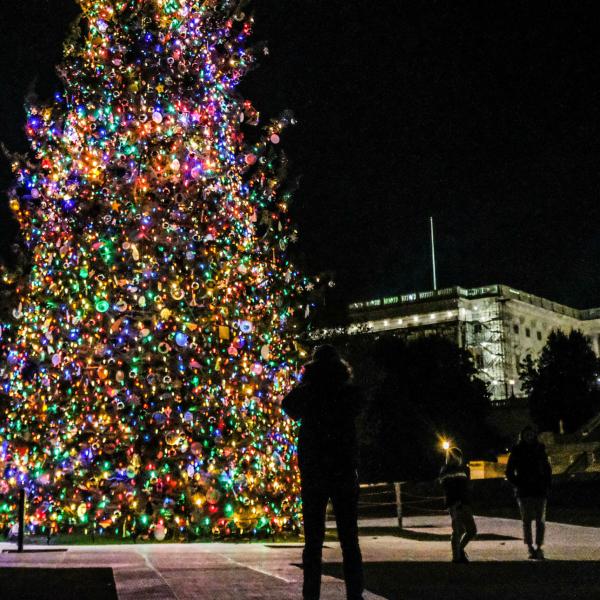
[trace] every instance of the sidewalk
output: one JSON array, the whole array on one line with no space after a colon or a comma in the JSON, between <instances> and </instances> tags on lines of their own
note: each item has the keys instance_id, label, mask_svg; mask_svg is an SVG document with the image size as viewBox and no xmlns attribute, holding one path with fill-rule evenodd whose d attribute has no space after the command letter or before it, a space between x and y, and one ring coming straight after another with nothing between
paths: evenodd
<instances>
[{"instance_id":1,"label":"sidewalk","mask_svg":"<svg viewBox=\"0 0 600 600\"><path fill-rule=\"evenodd\" d=\"M449 564L449 521L447 517L406 518L404 537L397 537L394 519L380 519L360 522L362 532L376 531L377 535L361 535L361 542L365 563L367 588L375 593L365 594L365 600L384 598L408 600L501 599L600 599L600 529L550 523L547 530L546 563L526 562L518 521L507 519L476 518L481 538L472 544L470 565ZM301 544L216 544L171 544L107 546L73 546L62 552L14 554L0 553L0 598L11 600L10 591L23 576L33 587L36 576L44 577L46 595L14 596L20 600L49 598L56 600L99 598L110 600L116 597L105 577L111 568L118 600L195 600L203 598L213 600L243 599L282 600L301 599ZM344 599L339 544L327 542L324 552L323 600ZM93 571L68 572L70 584L54 589L51 576L34 568L97 569ZM77 582L87 586L86 597L76 591ZM34 571L10 571L9 567L29 567ZM104 592L96 592L93 585L104 586ZM0 544L3 549L15 547L11 544Z\"/></svg>"}]
</instances>

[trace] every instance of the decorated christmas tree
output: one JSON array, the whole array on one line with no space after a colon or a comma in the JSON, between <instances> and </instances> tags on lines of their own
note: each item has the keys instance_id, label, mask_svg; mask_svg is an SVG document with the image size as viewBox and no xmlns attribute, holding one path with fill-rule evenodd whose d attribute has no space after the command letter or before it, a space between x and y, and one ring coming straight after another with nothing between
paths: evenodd
<instances>
[{"instance_id":1,"label":"decorated christmas tree","mask_svg":"<svg viewBox=\"0 0 600 600\"><path fill-rule=\"evenodd\" d=\"M65 48L60 74L65 88L49 106L28 106L26 130L34 152L14 164L17 181L9 203L19 223L27 266L16 273L3 272L4 284L13 286L13 317L1 325L0 524L14 521L18 489L27 490L29 527L43 531L88 530L122 536L230 535L291 530L298 526L298 475L293 463L295 430L281 412L277 401L298 369L299 355L290 332L307 310L299 304L305 283L287 257L287 246L296 238L287 213L289 195L283 187L286 160L278 148L282 129L293 120L288 113L258 129L259 112L236 91L239 81L265 49L245 46L253 21L237 0L79 0L83 14Z\"/></svg>"}]
</instances>

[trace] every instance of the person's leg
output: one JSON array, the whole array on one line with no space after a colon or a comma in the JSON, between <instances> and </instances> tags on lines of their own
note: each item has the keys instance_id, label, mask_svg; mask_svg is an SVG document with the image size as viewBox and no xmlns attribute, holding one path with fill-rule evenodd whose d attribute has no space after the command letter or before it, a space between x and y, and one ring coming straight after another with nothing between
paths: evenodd
<instances>
[{"instance_id":1,"label":"person's leg","mask_svg":"<svg viewBox=\"0 0 600 600\"><path fill-rule=\"evenodd\" d=\"M461 518L460 505L456 505L449 508L452 526L451 542L452 552L452 561L458 561L462 558L461 545L461 539L465 532Z\"/></svg>"},{"instance_id":2,"label":"person's leg","mask_svg":"<svg viewBox=\"0 0 600 600\"><path fill-rule=\"evenodd\" d=\"M538 558L543 558L542 546L543 546L545 535L545 525L546 507L547 503L546 498L536 498L535 512L536 530L536 544L538 551Z\"/></svg>"},{"instance_id":3,"label":"person's leg","mask_svg":"<svg viewBox=\"0 0 600 600\"><path fill-rule=\"evenodd\" d=\"M462 516L461 520L463 525L464 531L460 541L460 546L461 552L464 556L464 550L467 545L477 534L477 529L471 506L463 505L461 509Z\"/></svg>"},{"instance_id":4,"label":"person's leg","mask_svg":"<svg viewBox=\"0 0 600 600\"><path fill-rule=\"evenodd\" d=\"M305 544L303 552L303 567L304 571L303 598L307 600L318 600L320 596L322 549L325 531L325 522L328 492L326 487L320 477L302 477L302 497Z\"/></svg>"},{"instance_id":5,"label":"person's leg","mask_svg":"<svg viewBox=\"0 0 600 600\"><path fill-rule=\"evenodd\" d=\"M337 529L343 556L343 565L347 596L349 600L361 600L364 587L362 560L358 537L358 500L359 488L357 475L355 471L335 478L335 482L332 491L332 501L336 519Z\"/></svg>"},{"instance_id":6,"label":"person's leg","mask_svg":"<svg viewBox=\"0 0 600 600\"><path fill-rule=\"evenodd\" d=\"M518 501L521 517L523 530L523 536L524 542L528 547L530 558L534 556L534 552L532 530L532 522L533 518L531 508L531 498L519 498Z\"/></svg>"}]
</instances>

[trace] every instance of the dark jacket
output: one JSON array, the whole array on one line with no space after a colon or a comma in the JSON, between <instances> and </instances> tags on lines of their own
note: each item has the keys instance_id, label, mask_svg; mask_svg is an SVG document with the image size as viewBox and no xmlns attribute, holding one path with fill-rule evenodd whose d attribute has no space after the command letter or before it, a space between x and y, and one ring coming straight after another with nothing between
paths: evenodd
<instances>
[{"instance_id":1,"label":"dark jacket","mask_svg":"<svg viewBox=\"0 0 600 600\"><path fill-rule=\"evenodd\" d=\"M444 490L445 498L445 506L449 508L459 503L470 506L471 504L470 481L470 471L469 466L450 463L444 465L440 472L439 480Z\"/></svg>"},{"instance_id":2,"label":"dark jacket","mask_svg":"<svg viewBox=\"0 0 600 600\"><path fill-rule=\"evenodd\" d=\"M551 467L543 444L537 441L530 443L521 440L513 449L509 457L506 472L506 479L514 485L516 494L518 498L535 497L547 497L551 482Z\"/></svg>"},{"instance_id":3,"label":"dark jacket","mask_svg":"<svg viewBox=\"0 0 600 600\"><path fill-rule=\"evenodd\" d=\"M284 398L282 405L283 410L292 418L300 421L298 452L300 469L303 475L311 473L345 472L355 470L358 465L358 445L355 421L362 402L362 395L359 388L351 383L351 372L341 359L310 362L306 365L301 383Z\"/></svg>"}]
</instances>

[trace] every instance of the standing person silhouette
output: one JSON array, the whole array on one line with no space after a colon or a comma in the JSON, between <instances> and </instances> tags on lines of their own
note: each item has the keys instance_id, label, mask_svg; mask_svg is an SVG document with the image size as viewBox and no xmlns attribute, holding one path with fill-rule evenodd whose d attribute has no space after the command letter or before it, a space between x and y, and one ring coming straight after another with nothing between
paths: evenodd
<instances>
[{"instance_id":1,"label":"standing person silhouette","mask_svg":"<svg viewBox=\"0 0 600 600\"><path fill-rule=\"evenodd\" d=\"M344 575L348 600L362 600L363 586L362 558L358 538L358 447L355 420L360 408L362 397L359 388L351 382L351 370L332 345L321 345L314 350L311 362L305 365L301 381L283 400L282 408L292 419L300 421L298 450L303 508L305 543L303 554L304 581L303 588L303 600L318 600L320 596L322 558L327 502L331 499L335 514L338 533L343 555Z\"/></svg>"},{"instance_id":2,"label":"standing person silhouette","mask_svg":"<svg viewBox=\"0 0 600 600\"><path fill-rule=\"evenodd\" d=\"M530 559L544 560L543 546L545 534L545 521L547 498L551 484L552 472L544 444L538 441L537 433L532 426L527 426L521 432L519 441L510 454L507 465L506 478L514 486L521 515L525 543L528 549L528 555ZM536 524L536 547L533 543L532 524L534 520Z\"/></svg>"},{"instance_id":3,"label":"standing person silhouette","mask_svg":"<svg viewBox=\"0 0 600 600\"><path fill-rule=\"evenodd\" d=\"M469 559L465 551L466 545L478 534L471 506L470 481L470 468L464 464L462 452L459 448L453 447L447 451L445 464L441 470L439 478L444 490L445 498L445 503L451 517L452 527L451 545L452 549L452 563L468 563Z\"/></svg>"}]
</instances>

